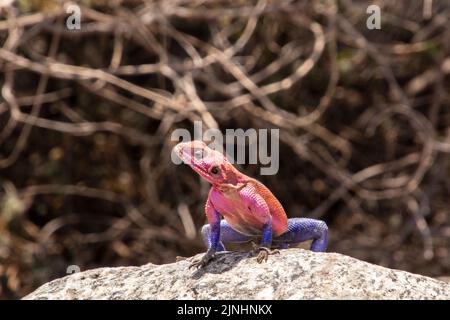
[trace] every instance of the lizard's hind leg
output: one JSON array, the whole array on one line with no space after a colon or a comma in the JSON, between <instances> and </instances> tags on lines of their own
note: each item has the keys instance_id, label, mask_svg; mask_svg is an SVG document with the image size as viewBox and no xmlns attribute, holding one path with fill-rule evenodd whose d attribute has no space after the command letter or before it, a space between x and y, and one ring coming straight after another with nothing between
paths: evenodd
<instances>
[{"instance_id":1,"label":"lizard's hind leg","mask_svg":"<svg viewBox=\"0 0 450 320\"><path fill-rule=\"evenodd\" d=\"M291 247L308 240L313 240L310 250L317 252L323 252L327 250L328 236L328 228L325 222L320 220L305 218L292 218L288 220L288 230L283 234L273 239L275 244L282 248Z\"/></svg>"},{"instance_id":2,"label":"lizard's hind leg","mask_svg":"<svg viewBox=\"0 0 450 320\"><path fill-rule=\"evenodd\" d=\"M220 225L220 241L217 248L217 251L226 251L224 244L229 243L237 243L248 242L253 239L253 237L241 234L233 229L231 227L225 220L221 220ZM209 224L205 224L202 228L201 232L203 241L205 245L208 249L211 247L209 234L211 229Z\"/></svg>"}]
</instances>

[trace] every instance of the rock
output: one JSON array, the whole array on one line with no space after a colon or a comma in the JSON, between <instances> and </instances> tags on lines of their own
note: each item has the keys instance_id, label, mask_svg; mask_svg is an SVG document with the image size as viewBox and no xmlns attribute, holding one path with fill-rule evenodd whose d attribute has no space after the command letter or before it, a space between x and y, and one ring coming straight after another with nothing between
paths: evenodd
<instances>
[{"instance_id":1,"label":"rock","mask_svg":"<svg viewBox=\"0 0 450 320\"><path fill-rule=\"evenodd\" d=\"M259 264L251 253L235 252L220 253L213 262L204 269L194 271L188 269L191 261L201 255L174 263L163 265L148 264L138 267L100 268L77 273L49 282L28 295L23 299L450 299L450 284L427 277L390 269L365 262L337 253L316 253L301 249L287 249L276 255L270 255L267 263Z\"/></svg>"}]
</instances>

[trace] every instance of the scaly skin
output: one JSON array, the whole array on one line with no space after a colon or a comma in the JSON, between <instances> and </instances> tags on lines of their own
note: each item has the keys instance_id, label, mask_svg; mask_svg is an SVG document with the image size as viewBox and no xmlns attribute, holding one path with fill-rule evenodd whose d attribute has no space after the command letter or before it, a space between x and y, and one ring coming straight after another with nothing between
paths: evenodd
<instances>
[{"instance_id":1,"label":"scaly skin","mask_svg":"<svg viewBox=\"0 0 450 320\"><path fill-rule=\"evenodd\" d=\"M268 188L258 181L238 171L227 159L223 154L208 147L201 141L191 141L177 144L174 149L175 153L198 174L212 185L205 207L208 224L202 227L203 239L208 249L202 259L194 262L190 267L202 267L208 264L214 256L216 252L225 250L224 243L245 242L261 239L261 245L258 249L257 262L267 261L269 254L278 252L278 250L270 250L272 246L278 248L287 248L312 238L311 251L325 251L327 246L327 227L325 222L313 219L299 218L288 219L281 204Z\"/></svg>"}]
</instances>

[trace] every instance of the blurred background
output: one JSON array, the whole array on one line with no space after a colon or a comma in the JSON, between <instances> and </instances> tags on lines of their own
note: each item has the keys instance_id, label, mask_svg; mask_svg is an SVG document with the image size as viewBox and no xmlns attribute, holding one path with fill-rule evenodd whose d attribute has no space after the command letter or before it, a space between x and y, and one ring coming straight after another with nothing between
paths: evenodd
<instances>
[{"instance_id":1,"label":"blurred background","mask_svg":"<svg viewBox=\"0 0 450 320\"><path fill-rule=\"evenodd\" d=\"M446 0L402 1L365 1L335 0L308 1L116 0L89 0L74 2L46 0L2 0L0 10L0 299L20 298L42 284L76 269L85 270L94 267L170 263L178 256L189 256L204 251L198 231L206 221L203 209L209 186L186 166L175 166L170 158L172 130L182 127L192 132L194 121L202 121L204 129L280 129L280 171L274 176L259 176L259 165L240 165L239 169L265 183L279 199L290 217L311 217L325 220L331 229L329 250L377 264L435 277L450 276L450 94L450 2ZM380 7L381 29L369 29L366 22L376 11L366 12L372 3Z\"/></svg>"}]
</instances>

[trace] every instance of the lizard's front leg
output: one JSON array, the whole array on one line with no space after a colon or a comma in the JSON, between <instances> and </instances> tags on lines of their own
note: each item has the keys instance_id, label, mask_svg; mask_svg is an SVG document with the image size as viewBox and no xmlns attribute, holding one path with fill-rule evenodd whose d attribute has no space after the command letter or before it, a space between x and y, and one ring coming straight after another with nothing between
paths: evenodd
<instances>
[{"instance_id":1,"label":"lizard's front leg","mask_svg":"<svg viewBox=\"0 0 450 320\"><path fill-rule=\"evenodd\" d=\"M257 257L257 261L258 263L262 263L263 261L267 261L269 253L270 254L279 253L279 250L271 250L270 248L272 241L273 232L272 231L272 219L273 218L269 217L269 221L265 224L264 225L262 233L262 240L261 245L258 249L259 252Z\"/></svg>"},{"instance_id":2,"label":"lizard's front leg","mask_svg":"<svg viewBox=\"0 0 450 320\"><path fill-rule=\"evenodd\" d=\"M205 266L212 260L215 255L217 251L223 248L223 246L220 242L220 219L216 222L209 224L209 230L208 247L207 251L201 259L193 261L189 268L201 268Z\"/></svg>"},{"instance_id":3,"label":"lizard's front leg","mask_svg":"<svg viewBox=\"0 0 450 320\"><path fill-rule=\"evenodd\" d=\"M191 264L189 268L201 268L207 265L213 258L220 245L220 224L221 218L220 214L213 206L211 202L208 198L205 208L206 214L209 224L210 230L208 240L208 249L204 256L200 259L195 261Z\"/></svg>"}]
</instances>

